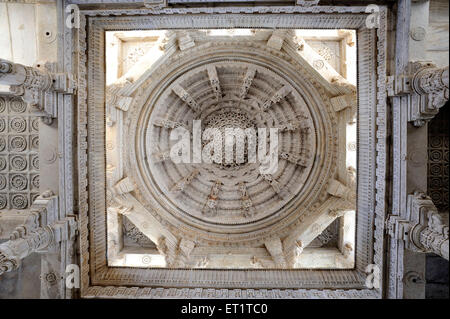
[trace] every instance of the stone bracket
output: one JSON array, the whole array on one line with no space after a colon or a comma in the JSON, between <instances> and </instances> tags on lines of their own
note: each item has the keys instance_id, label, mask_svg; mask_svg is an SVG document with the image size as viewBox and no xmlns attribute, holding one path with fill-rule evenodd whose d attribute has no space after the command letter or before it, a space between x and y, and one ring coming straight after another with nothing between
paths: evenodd
<instances>
[{"instance_id":1,"label":"stone bracket","mask_svg":"<svg viewBox=\"0 0 450 319\"><path fill-rule=\"evenodd\" d=\"M58 242L73 240L76 236L77 224L76 220L74 216L70 216L60 219L59 214L58 197L49 192L45 192L35 200L31 208L36 223L20 225L10 236L10 240L0 244L0 275L9 271L15 270L20 266L21 260L35 252L44 253L58 252Z\"/></svg>"},{"instance_id":2,"label":"stone bracket","mask_svg":"<svg viewBox=\"0 0 450 319\"><path fill-rule=\"evenodd\" d=\"M405 248L415 252L431 252L439 255L448 260L449 256L449 227L443 221L442 217L438 212L431 199L423 193L417 192L408 196L407 210L406 214L407 218L398 216L390 215L386 222L386 231L391 237L405 242Z\"/></svg>"},{"instance_id":3,"label":"stone bracket","mask_svg":"<svg viewBox=\"0 0 450 319\"><path fill-rule=\"evenodd\" d=\"M34 68L11 62L6 60L0 59L0 84L10 85L10 91L13 95L21 97L24 101L32 106L34 115L42 117L45 123L50 124L53 118L57 118L58 98L58 94L74 94L76 90L76 80L74 74L62 73L56 73L56 63L37 64Z\"/></svg>"},{"instance_id":4,"label":"stone bracket","mask_svg":"<svg viewBox=\"0 0 450 319\"><path fill-rule=\"evenodd\" d=\"M306 7L318 5L320 0L296 0L295 4L298 6L302 6Z\"/></svg>"},{"instance_id":5,"label":"stone bracket","mask_svg":"<svg viewBox=\"0 0 450 319\"><path fill-rule=\"evenodd\" d=\"M144 0L144 3L145 7L154 10L160 10L166 8L168 5L168 0Z\"/></svg>"},{"instance_id":6,"label":"stone bracket","mask_svg":"<svg viewBox=\"0 0 450 319\"><path fill-rule=\"evenodd\" d=\"M416 126L422 126L429 121L438 113L440 108L448 101L449 95L449 83L448 66L444 68L438 68L431 62L420 61L416 62L409 62L405 74L387 77L387 95L391 97L402 96L409 96L408 109L408 121L413 123Z\"/></svg>"}]
</instances>

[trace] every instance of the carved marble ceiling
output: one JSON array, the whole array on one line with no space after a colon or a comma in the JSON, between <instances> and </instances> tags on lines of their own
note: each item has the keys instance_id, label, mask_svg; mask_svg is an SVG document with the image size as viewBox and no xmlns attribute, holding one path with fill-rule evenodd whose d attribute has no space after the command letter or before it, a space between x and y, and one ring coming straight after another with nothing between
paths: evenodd
<instances>
[{"instance_id":1,"label":"carved marble ceiling","mask_svg":"<svg viewBox=\"0 0 450 319\"><path fill-rule=\"evenodd\" d=\"M356 49L354 32L346 30L296 30L258 31L246 29L226 30L168 31L134 31L106 32L106 73L107 89L105 145L107 166L108 262L109 266L207 268L352 268L354 264L356 177ZM226 152L214 153L216 161L207 163L192 156L188 162L174 162L171 152L176 142L170 135L178 128L184 128L192 145L199 142L204 150L208 145L205 135L208 129L217 128L224 138L226 129L253 129L256 134L245 139L243 160L226 162ZM261 161L251 161L250 145L265 146L264 156L276 156L276 169L268 172L261 170ZM278 148L272 150L269 131L275 128L278 133Z\"/></svg>"}]
</instances>

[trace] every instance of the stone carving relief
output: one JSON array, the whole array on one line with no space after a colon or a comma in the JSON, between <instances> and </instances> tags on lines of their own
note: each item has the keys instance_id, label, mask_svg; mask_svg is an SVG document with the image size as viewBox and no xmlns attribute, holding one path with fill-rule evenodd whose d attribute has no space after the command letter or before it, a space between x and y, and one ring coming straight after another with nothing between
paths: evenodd
<instances>
[{"instance_id":1,"label":"stone carving relief","mask_svg":"<svg viewBox=\"0 0 450 319\"><path fill-rule=\"evenodd\" d=\"M448 135L449 121L449 117L450 113L448 105L443 107L437 116L431 120L428 126L428 172L427 176L428 180L427 187L427 192L435 205L439 212L449 212L449 139Z\"/></svg>"},{"instance_id":2,"label":"stone carving relief","mask_svg":"<svg viewBox=\"0 0 450 319\"><path fill-rule=\"evenodd\" d=\"M17 209L21 210L29 208L39 193L39 159L38 155L39 141L39 118L33 115L30 111L28 106L20 97L0 96L0 209Z\"/></svg>"},{"instance_id":3,"label":"stone carving relief","mask_svg":"<svg viewBox=\"0 0 450 319\"><path fill-rule=\"evenodd\" d=\"M136 244L141 247L150 248L156 248L156 245L147 237L133 224L125 217L123 217L123 221L122 228L123 226L124 245L131 244Z\"/></svg>"},{"instance_id":4,"label":"stone carving relief","mask_svg":"<svg viewBox=\"0 0 450 319\"><path fill-rule=\"evenodd\" d=\"M408 195L408 212L409 220L403 220L397 216L390 216L387 222L388 226L389 234L394 238L405 242L405 248L417 252L431 252L439 255L448 260L449 258L449 233L448 218L446 223L444 216L438 212L430 197L423 193L419 192L415 192L414 194Z\"/></svg>"},{"instance_id":5,"label":"stone carving relief","mask_svg":"<svg viewBox=\"0 0 450 319\"><path fill-rule=\"evenodd\" d=\"M0 59L0 84L10 85L10 93L21 98L30 105L31 110L35 115L43 117L46 122L50 123L52 118L57 117L57 107L54 101L58 93L73 94L75 90L75 82L72 76L64 73L54 73L56 66L50 63L38 64L34 67L25 66L2 59Z\"/></svg>"},{"instance_id":6,"label":"stone carving relief","mask_svg":"<svg viewBox=\"0 0 450 319\"><path fill-rule=\"evenodd\" d=\"M310 246L297 239L303 225L314 232L308 238L315 236L324 245L335 239L331 226L324 230L319 227L318 215L335 224L344 215L343 209L355 209L356 173L350 182L336 172L345 170L337 155L346 145L335 140L341 133L342 114L337 114L348 107L356 110L356 97L351 90L320 77L314 70L323 70L332 55L328 49L318 50L321 58L308 65L292 55L292 48L298 49L287 31L277 30L261 41L218 41L206 44L195 32L175 32L166 42L165 68L157 67L139 80L120 85L107 102L107 139L102 142L94 135L105 128L96 125L96 118L103 119L103 83L86 74L86 66L102 71L102 22L118 28L114 16L134 12L139 15L155 11L150 28L172 20L157 13L235 13L247 26L255 23L243 13L274 13L284 26L283 13L326 13L316 25L329 28L339 24L351 28L363 27L364 8L342 7L307 8L318 5L318 0L298 0L295 7L278 8L283 14L266 7L254 8L195 8L168 9L168 0L148 0L143 3L147 9L113 10L92 8L84 12L92 17L89 27L89 59L84 55L86 30L83 16L81 30L73 32L82 49L75 51L67 38L68 65L76 55L81 87L88 83L91 89L78 95L79 145L81 250L83 269L83 297L113 296L118 297L243 297L294 298L309 297L330 298L379 296L377 291L353 288L358 286L358 280L350 270L328 280L330 286L342 286L348 289L263 289L151 288L134 287L133 278L143 278L142 286L165 285L163 281L147 279L148 272L125 269L121 280L114 270L105 275L102 261L94 260L96 255L106 255L88 239L89 229L96 229L102 235L100 214L106 207L87 192L93 189L96 196L106 191L107 205L123 216L124 237L141 246L156 247L166 258L169 267L191 267L204 268L214 264L214 256L206 254L195 260L196 248L252 249L264 249L265 258L253 255L250 261L256 268L286 268L292 264L292 256L299 256ZM279 171L273 174L260 174L244 154L244 164L234 160L228 165L187 165L170 163L169 130L178 127L185 127L193 139L192 119L202 119L201 134L208 128L223 122L222 130L230 126L244 128L264 126L280 128ZM366 174L376 175L377 194L366 211L362 208L361 219L369 229L358 248L346 242L342 250L345 256L360 248L359 267L375 255L375 262L382 263L379 253L382 230L385 162L384 75L385 31L383 27L375 31L358 31L364 50L377 48L362 65L375 75L370 81L370 88L377 86L378 102L362 94L362 103L374 111L368 117L362 106L361 123L378 122L363 138L369 150L376 149L379 155L371 154ZM15 132L14 140L0 140L0 176L3 176L2 167L14 167L19 174L12 179L0 177L0 185L10 183L17 193L39 183L39 175L22 176L31 167L38 167L40 159L18 156L31 145L36 148L40 140L23 138L27 130L19 117L0 122L0 130ZM30 240L29 250L22 253L48 248L45 232L40 229L27 238L19 234L14 240ZM96 162L91 147L104 145L105 152L128 155L108 160L106 167ZM32 99L32 105L43 91L48 91L50 67L41 74L32 74L42 82ZM315 272L305 281L299 280L304 273L298 272L294 280L284 278L291 288L300 283L314 287L319 281ZM7 272L17 264L7 246L3 246L0 264ZM433 215L428 220L432 234L448 235L440 220ZM41 277L51 286L60 278L54 271L45 271ZM438 249L428 235L421 231L422 245L428 249ZM181 24L174 22L170 27L196 25L195 17L187 16ZM191 285L206 284L202 274L192 272ZM127 56L132 66L143 52L138 49ZM367 198L372 196L371 180L360 188ZM57 242L63 237L73 238L75 226L71 225L71 235L56 232ZM11 146L17 154L5 158L1 150ZM45 116L56 116L54 112L44 100ZM103 286L90 286L88 276L101 282ZM103 271L89 274L90 262ZM144 255L141 262L151 265L152 256ZM252 286L247 282L235 281L237 288ZM373 241L373 228L378 238L373 247L364 241ZM205 63L201 68L195 57L200 54ZM173 81L157 81L171 73ZM214 25L213 19L205 18L201 23ZM103 185L104 177L98 170L103 168L108 185ZM133 224L142 215L144 220L138 223L141 230ZM271 280L283 272L268 273ZM316 21L314 15L305 16L306 21ZM47 160L56 160L56 149ZM104 22L96 21L96 15L103 15ZM348 144L349 149L356 150L356 144ZM264 61L264 56L280 64ZM96 170L95 178L86 175ZM147 229L148 223L159 229ZM257 232L256 239L247 233ZM163 83L159 89L152 83ZM127 28L134 24L129 18ZM127 215L134 220L128 224ZM114 287L125 283L127 287ZM208 279L211 285L218 282ZM101 191L94 190L99 184Z\"/></svg>"},{"instance_id":7,"label":"stone carving relief","mask_svg":"<svg viewBox=\"0 0 450 319\"><path fill-rule=\"evenodd\" d=\"M275 55L290 60L290 68L280 65L291 76L296 77L290 69L302 69L307 63L297 54L283 51L283 45L292 46L294 33L281 30L271 33L254 33L244 41L231 39L226 41L198 31L168 32L166 43L170 42L174 34L178 39L179 48L162 58L175 61L175 81L165 84L165 69L156 69L134 83L114 84L107 90L106 144L108 184L114 185L107 193L123 196L116 205L128 207L126 216L132 216L137 207L125 202L136 201L147 210L151 211L167 231L179 239L175 244L165 236L134 232L137 228L125 227L126 236L149 236L158 239L158 250L165 256L169 267L180 265L192 267L208 266L202 259L210 259L209 255L198 255L205 245L213 244L223 247L227 241L237 247L270 248L269 255L276 254L276 260L269 261L253 256L265 267L293 267L292 258L298 255L289 253L289 264L284 259L283 241L289 233L282 227L295 227L288 222L285 226L277 226L277 222L283 215L292 220L309 206L314 211L329 195L343 197L354 209L354 190L330 191L330 177L335 174L336 164L333 159L337 151L330 151L318 164L314 161L317 150L327 147L331 150L336 145L330 144L335 131L336 113L354 104L355 96L352 89L341 88L343 95L336 95L332 86L323 88L314 84L314 77L321 77L316 73L302 77L293 82L277 71L270 63L258 64L259 57L273 56L273 62L278 60ZM206 163L192 155L189 162L172 162L171 153L174 143L170 138L171 130L184 127L192 143L208 129L216 128L220 131L222 143L220 153L214 155L214 162ZM278 170L269 174L261 173L260 163L250 161L249 147L266 144L268 153L270 127L279 129ZM225 130L236 129L254 129L256 135L245 138L243 158L238 160L235 151L230 159L226 153ZM194 236L196 244L193 248L195 258L187 263L190 250L182 249L182 242ZM153 85L150 79L163 82L157 96L153 96ZM277 245L271 245L265 234L280 234ZM248 60L245 46L257 54ZM240 244L243 238L250 238L254 243ZM322 183L313 183L310 176L316 176ZM202 66L195 66L196 59L203 61ZM293 205L293 210L284 210L285 205ZM207 141L200 141L200 147L207 147ZM331 221L342 214L330 214ZM133 143L123 143L135 140L137 148L132 147ZM254 231L261 232L259 236L249 234ZM194 120L200 123L196 132ZM274 253L274 247L281 248L280 252ZM267 128L265 134L257 128ZM315 237L322 232L318 228ZM251 258L246 263L251 267Z\"/></svg>"},{"instance_id":8,"label":"stone carving relief","mask_svg":"<svg viewBox=\"0 0 450 319\"><path fill-rule=\"evenodd\" d=\"M421 62L410 62L408 66L406 74L398 76L392 76L388 77L387 89L390 96L403 95L407 94L411 100L408 110L408 121L412 121L415 126L422 126L436 115L449 98L449 75L448 66L443 68L437 68L433 63L420 61Z\"/></svg>"},{"instance_id":9,"label":"stone carving relief","mask_svg":"<svg viewBox=\"0 0 450 319\"><path fill-rule=\"evenodd\" d=\"M374 191L371 187L376 183L374 179L369 177L369 182L365 185L360 185L367 196L359 197L363 204L359 204L363 211L363 219L361 219L361 229L365 229L369 226L367 234L365 231L362 239L364 244L356 247L359 251L360 260L358 268L371 260L370 253L366 253L366 248L370 250L372 245L366 245L364 241L372 236L373 225L368 225L379 217L373 216L373 210L375 209L378 215L382 216L383 205L379 199L384 192L384 179L379 176L384 176L383 152L384 142L385 126L383 121L385 114L385 105L383 101L383 89L385 81L384 75L385 73L384 54L385 46L385 29L383 24L383 28L376 32L368 31L362 31L359 35L363 41L361 57L365 57L367 59L360 59L362 69L370 71L378 76L367 79L368 86L362 80L361 85L366 88L376 85L380 90L380 94L378 94L378 99L374 100L363 93L361 97L366 102L362 105L370 105L372 110L377 112L375 117L368 114L370 112L362 106L360 111L362 115L359 119L362 123L366 123L368 127L373 127L373 121L377 120L378 126L364 140L368 151L368 155L362 157L369 159L367 167L368 172L376 168L377 184L377 189L378 193L375 207L367 205L365 198L374 195ZM108 267L106 270L102 265L105 259L99 254L102 250L99 240L90 241L86 235L90 226L103 233L106 231L102 225L102 217L101 215L102 205L93 207L91 204L87 209L88 200L87 193L91 194L95 194L104 192L100 189L88 177L81 180L84 182L88 182L90 186L88 192L81 189L80 193L84 197L80 201L81 231L83 239L82 255L88 257L89 251L96 253L90 256L95 259L101 269L108 271L108 279L100 278L101 273L89 269L89 263L95 262L92 258L88 263L85 258L82 265L83 286L86 288L82 291L83 296L101 296L107 294L117 296L123 293L129 295L133 295L134 287L129 290L121 289L115 286L122 285L126 282L127 285L138 285L133 274L137 272L126 269L115 269ZM279 284L274 284L278 287L286 287L287 284L293 287L308 287L313 288L325 282L331 287L345 287L351 289L339 290L330 290L330 295L343 297L356 296L377 296L379 292L366 290L355 276L353 271L345 271L336 276L333 272L325 271L326 274L330 276L330 280L317 277L317 272L312 272L308 278L303 278L305 272L295 270L295 282L290 282L285 271L269 271L267 278L273 286L273 277L280 275ZM350 28L355 27L363 27L365 15L359 13L363 12L361 8L356 9L352 7L351 8L341 7L337 9L330 7L318 8L319 12L323 11L326 17L317 22L314 16L306 14L301 20L296 20L290 21L290 16L283 14L289 12L297 12L308 13L315 9L307 9L306 7L296 6L283 9L281 14L277 14L280 18L281 26L287 28L298 24L300 28L310 23L312 26L327 27L332 27L337 24ZM174 285L180 285L192 287L196 287L212 280L216 283L226 283L225 286L236 285L236 287L248 287L253 285L247 282L238 282L231 280L232 276L238 275L255 274L257 272L247 271L237 271L233 270L223 271L224 279L217 277L218 272L213 270L209 271L197 270L191 270L193 281L187 282L184 272L179 270L159 269L154 271L150 269L138 269L139 277L145 281L140 283L147 287L154 285L163 285L166 283L159 278L176 273L180 275L179 279L174 280ZM149 199L141 194L143 189L133 174L129 174L130 165L117 165L107 164L108 172L116 172L117 179L114 183L122 178L127 176L132 179L136 187L134 190L121 196L127 200L132 200L135 205L129 207L128 215L136 218L144 213L152 219L156 220L159 229L178 235L179 237L184 228L178 226L183 224L173 225L177 221L165 219L170 215L162 216L160 205L140 205L142 197ZM90 16L95 23L92 24L93 28L88 28L89 38L89 48L94 54L89 53L88 65L88 69L98 67L102 68L103 62L103 44L101 40L105 26L111 27L112 26L117 27L123 24L122 17L117 18L112 16L107 17L103 20L97 20L96 15L108 13L110 10L89 10L84 13ZM127 111L120 111L122 118L115 124L122 122L129 127L134 127L130 123L132 118L136 116L136 111L135 104L145 105L145 102L153 98L151 90L140 88L143 84L158 83L158 77L164 77L164 74L156 72L149 75L147 79L143 78L139 79L122 90L123 96L132 97L133 102ZM82 119L86 117L87 108L93 114L100 116L89 116L88 125L88 130L86 130L86 122L79 126L81 130L81 136L86 137L88 132L93 135L85 141L94 140L99 142L96 129L91 129L100 124L105 124L96 121L103 118L102 109L97 106L104 105L102 94L93 95L92 89L88 94L88 104L82 102L80 107ZM352 93L352 91L344 86L340 86L338 82L325 79L316 78L318 82L312 84L316 88L322 86L323 91L320 95L329 98ZM181 50L177 39L176 45L165 52L174 54L185 53L181 58L186 58L188 55L193 56L204 49L202 42L194 34L191 38L195 44L189 48L185 48ZM198 22L200 26L216 26L216 21L211 20L205 21L201 16L199 21L195 18L181 21L177 20L184 17L172 16L176 22L171 26L179 26L184 29L187 24L191 24L190 28L196 28ZM138 289L137 294L148 296L152 294L156 296L169 295L174 295L182 293L183 289L165 289L157 290L150 288ZM155 13L155 20L151 20L163 29L167 28L165 23L158 14L168 12L191 13L197 10L197 8L179 9L174 10L167 8ZM327 183L320 185L322 191L319 190L321 200L329 204L336 203L342 204L342 199L331 195L327 193ZM259 22L249 15L242 15L240 9L236 8L230 8L232 13L236 13L250 26L254 25L258 27L265 26L264 23ZM203 289L205 296L209 295L213 296L224 295L231 296L234 292L229 289L216 290L210 289ZM298 47L283 38L282 48L275 53L283 55L288 51L292 54L291 49ZM104 153L97 158L97 154L93 154L88 159L89 167L101 168L99 159L104 160ZM89 277L95 277L103 284L114 285L105 289L101 289L95 286L89 285ZM220 8L200 8L198 12L219 13L219 18L223 18L220 13L226 13L228 9ZM260 176L266 181L272 181L266 185L272 189L276 189L277 184L282 185L282 181L278 181L277 177L264 178L268 176ZM316 293L311 290L307 292L299 290L290 290L285 293L290 296L310 295ZM113 10L115 14L121 15L130 12L136 12L136 14L148 13L150 11L141 9L125 10ZM103 92L102 85L96 78L88 77L89 86L99 89L99 92ZM145 24L148 22L143 16L136 18L140 22L128 20L128 28L136 27L141 22ZM183 65L182 61L179 63L167 56L164 62L166 65L176 68ZM376 63L369 58L369 54L373 59L372 51L368 50L369 46L372 50L376 41L378 50L376 54L380 56ZM284 97L280 94L282 100L271 104L266 111L273 111L273 107L284 103L285 97L289 102L289 95ZM174 247L179 246L179 242L170 238L165 240L167 249L170 250L169 246ZM245 12L265 13L273 11L267 8L257 9L246 9ZM198 263L203 267L208 264L214 264L214 256L204 257L204 263ZM217 95L213 93L211 86L211 82L205 73L205 83L210 91L215 101ZM257 246L262 244L268 239L263 236L255 242L249 242L249 244ZM237 203L239 208L242 201L240 197L239 188L234 188L234 194L238 200ZM188 170L185 174L176 176L173 180L174 184L190 174ZM191 254L193 256L197 248L205 247L201 245L207 244L202 237L196 237L200 238L200 246L195 246ZM209 184L202 189L208 195L215 180L211 180ZM177 98L185 104L187 108L191 109L188 103L189 96L182 95L186 101L179 97ZM328 214L328 210L324 209L322 213L326 215L325 218L337 218L339 215ZM375 164L375 158L378 156L370 151L376 147L379 150L380 158ZM167 165L168 161L166 156L162 156L157 164ZM157 153L165 154L169 149L162 148L151 150ZM184 89L195 102L197 92L192 93L189 89ZM377 263L380 259L380 255L378 247L374 247ZM265 48L271 48L267 46L268 36L261 41ZM218 72L219 84L223 93L222 80L220 72ZM330 104L326 103L331 116L335 112ZM309 68L303 76L310 77L313 68ZM311 205L314 209L326 207L326 204L321 206L319 202L318 205ZM385 22L385 11L383 7L381 17L381 21ZM239 288L238 294L245 294L249 293L246 289L240 290ZM233 243L228 240L224 247L233 247ZM254 204L256 200L248 189L249 196ZM347 13L348 20L342 18L339 13ZM262 293L261 289L250 290L258 294ZM376 232L383 231L378 222ZM227 19L230 18L234 21L235 17L231 15L226 15ZM288 198L292 195L287 192L283 196ZM120 147L118 142L113 149L117 150ZM126 147L134 147L130 144L120 144ZM192 182L196 182L201 173L194 178ZM180 123L181 122L171 118L167 120ZM337 127L337 123L332 122L331 127ZM146 156L150 163L154 158ZM355 290L351 287L361 287L361 290ZM165 88L162 88L158 93L164 93ZM80 46L84 52L83 44L80 40ZM123 137L118 136L116 141L120 141ZM86 58L84 54L81 54L81 60ZM300 222L292 227L292 229L299 226ZM248 92L250 92L254 84L251 84ZM89 152L90 146L88 141L87 152ZM174 79L178 78L180 74L174 75ZM271 99L267 98L261 103L264 103ZM274 91L275 102L278 98ZM262 279L258 278L255 280L259 283ZM85 165L81 165L81 169L85 169ZM98 172L98 176L102 176L102 172ZM291 251L291 245L289 244L288 250ZM202 111L200 103L198 110ZM186 192L182 191L180 195L182 196ZM284 189L280 186L281 194ZM96 216L92 219L88 220L91 216ZM318 134L314 131L309 134ZM220 44L216 46L211 45L216 48L220 46ZM376 137L372 134L376 131ZM291 153L284 150L285 153L290 154ZM99 179L101 185L103 179ZM358 232L360 238L362 232ZM286 125L286 127L293 127L294 126ZM339 14L328 14L331 12ZM154 105L154 100L150 104ZM187 111L183 107L183 112ZM319 124L314 121L314 125ZM331 171L336 171L332 167ZM305 22L304 18L309 19ZM292 24L288 25L289 20ZM195 107L195 104L189 103ZM149 127L149 124L143 127ZM173 214L179 218L179 215ZM261 286L267 286L266 283ZM185 189L189 188L188 184ZM125 149L124 153L128 153ZM288 220L285 224L289 224Z\"/></svg>"},{"instance_id":10,"label":"stone carving relief","mask_svg":"<svg viewBox=\"0 0 450 319\"><path fill-rule=\"evenodd\" d=\"M17 227L11 234L9 240L0 244L0 275L6 272L16 270L20 265L22 259L33 253L40 252L57 252L59 243L63 241L69 241L74 239L77 226L75 219L71 217L60 219L58 212L58 197L53 195L50 191L45 191L41 196L37 197L31 208L31 212L25 223Z\"/></svg>"}]
</instances>

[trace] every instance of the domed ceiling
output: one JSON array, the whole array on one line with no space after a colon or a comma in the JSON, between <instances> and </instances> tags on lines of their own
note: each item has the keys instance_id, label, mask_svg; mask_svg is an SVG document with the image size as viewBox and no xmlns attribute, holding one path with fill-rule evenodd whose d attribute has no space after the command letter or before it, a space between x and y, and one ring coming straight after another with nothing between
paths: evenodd
<instances>
[{"instance_id":1,"label":"domed ceiling","mask_svg":"<svg viewBox=\"0 0 450 319\"><path fill-rule=\"evenodd\" d=\"M352 267L354 246L355 170L345 153L356 114L355 87L333 69L330 50L315 50L293 31L249 31L249 35L216 35L206 31L171 31L162 36L152 38L152 44L144 40L146 51L131 48L127 60L128 71L108 87L106 130L108 227L108 256L110 265L144 267L279 268L341 268ZM331 253L327 262L320 262L317 242L327 232L336 238L340 259ZM123 237L130 234L130 226L136 230L132 233L145 239L146 244L125 248ZM232 130L245 133L240 144L225 136ZM182 137L188 152L181 161L178 147ZM348 46L348 34L343 38L342 33L336 42ZM129 68L130 58L136 64ZM242 157L237 155L240 146Z\"/></svg>"}]
</instances>

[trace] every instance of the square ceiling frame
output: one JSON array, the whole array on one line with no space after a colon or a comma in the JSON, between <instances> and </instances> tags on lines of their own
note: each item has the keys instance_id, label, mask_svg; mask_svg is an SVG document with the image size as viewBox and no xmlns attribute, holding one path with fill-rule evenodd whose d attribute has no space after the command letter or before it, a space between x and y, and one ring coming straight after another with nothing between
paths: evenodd
<instances>
[{"instance_id":1,"label":"square ceiling frame","mask_svg":"<svg viewBox=\"0 0 450 319\"><path fill-rule=\"evenodd\" d=\"M66 37L72 41L65 41L64 50L75 50L74 62L78 83L77 109L78 149L78 196L80 231L81 285L81 297L86 298L328 298L381 298L383 289L369 289L366 285L366 267L373 264L383 270L384 222L385 215L387 138L386 78L386 62L387 8L380 6L378 28L366 28L366 21L369 15L364 7L294 7L198 8L165 9L158 11L144 9L80 10L80 28L64 30ZM358 56L358 146L356 249L356 267L352 270L263 270L165 269L145 269L108 267L106 257L106 223L104 114L105 110L105 32L116 30L159 29L203 29L218 28L353 29L357 30Z\"/></svg>"}]
</instances>

